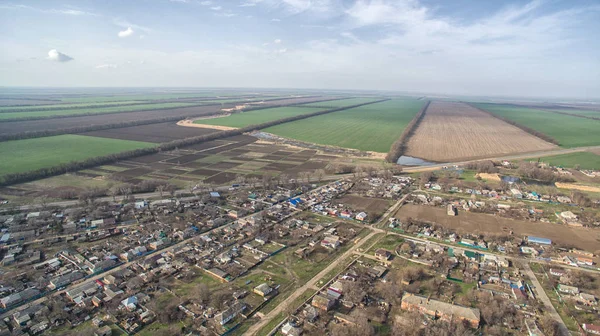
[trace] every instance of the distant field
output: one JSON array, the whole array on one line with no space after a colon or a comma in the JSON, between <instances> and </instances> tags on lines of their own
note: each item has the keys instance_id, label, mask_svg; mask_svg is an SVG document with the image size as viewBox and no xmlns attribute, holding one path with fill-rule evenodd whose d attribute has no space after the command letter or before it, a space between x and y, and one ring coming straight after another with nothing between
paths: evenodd
<instances>
[{"instance_id":1,"label":"distant field","mask_svg":"<svg viewBox=\"0 0 600 336\"><path fill-rule=\"evenodd\" d=\"M316 112L324 109L321 108L312 108L290 107L280 107L278 108L271 108L239 113L236 113L226 117L200 120L194 122L198 124L214 125L239 128L284 118Z\"/></svg>"},{"instance_id":2,"label":"distant field","mask_svg":"<svg viewBox=\"0 0 600 336\"><path fill-rule=\"evenodd\" d=\"M502 117L513 121L547 135L557 140L561 147L574 147L600 145L600 121L592 120L573 116L569 116L528 108L524 108L498 104L479 103L473 105Z\"/></svg>"},{"instance_id":3,"label":"distant field","mask_svg":"<svg viewBox=\"0 0 600 336\"><path fill-rule=\"evenodd\" d=\"M300 105L303 106L307 106L326 107L335 108L361 104L378 100L381 98L350 98L348 99L344 99L312 103Z\"/></svg>"},{"instance_id":4,"label":"distant field","mask_svg":"<svg viewBox=\"0 0 600 336\"><path fill-rule=\"evenodd\" d=\"M41 117L64 115L98 114L99 113L113 113L128 112L160 109L167 108L172 108L185 107L193 105L198 105L198 103L160 103L158 104L146 104L129 106L107 107L73 109L59 110L41 111L29 112L14 112L0 113L0 122L5 119ZM164 115L168 117L168 114Z\"/></svg>"},{"instance_id":5,"label":"distant field","mask_svg":"<svg viewBox=\"0 0 600 336\"><path fill-rule=\"evenodd\" d=\"M197 93L172 93L150 94L139 94L123 95L101 96L68 97L60 99L65 102L82 103L97 102L115 102L131 100L158 100L167 99L190 98L220 97L224 97L244 95L244 93L236 92L199 92Z\"/></svg>"},{"instance_id":6,"label":"distant field","mask_svg":"<svg viewBox=\"0 0 600 336\"><path fill-rule=\"evenodd\" d=\"M64 103L44 105L15 106L0 106L0 112L6 111L27 110L27 111L32 110L30 111L49 109L58 109L66 107L70 108L81 107L91 108L102 107L108 105L120 104L124 105L140 103L140 101L122 101L118 102L114 102L92 103L80 103L70 104Z\"/></svg>"},{"instance_id":7,"label":"distant field","mask_svg":"<svg viewBox=\"0 0 600 336\"><path fill-rule=\"evenodd\" d=\"M336 146L367 151L372 151L384 153L388 152L392 144L400 135L404 129L424 104L424 101L408 99L404 100L397 99L327 114L279 125L265 129L265 131L281 136L319 144Z\"/></svg>"},{"instance_id":8,"label":"distant field","mask_svg":"<svg viewBox=\"0 0 600 336\"><path fill-rule=\"evenodd\" d=\"M29 171L93 157L148 147L154 146L154 144L142 142L111 139L72 135L62 135L58 136L12 141L0 142L0 176L12 173L23 172Z\"/></svg>"},{"instance_id":9,"label":"distant field","mask_svg":"<svg viewBox=\"0 0 600 336\"><path fill-rule=\"evenodd\" d=\"M581 169L600 170L600 155L595 154L590 152L580 152L578 153L573 153L554 156L540 158L540 161L550 164L554 166L561 166L565 167L572 168L576 165L580 165Z\"/></svg>"}]
</instances>

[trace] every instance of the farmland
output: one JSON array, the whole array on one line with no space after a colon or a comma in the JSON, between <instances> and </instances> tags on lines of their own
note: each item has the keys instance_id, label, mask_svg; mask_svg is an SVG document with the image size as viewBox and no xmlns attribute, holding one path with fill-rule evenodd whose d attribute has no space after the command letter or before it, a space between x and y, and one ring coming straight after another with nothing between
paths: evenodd
<instances>
[{"instance_id":1,"label":"farmland","mask_svg":"<svg viewBox=\"0 0 600 336\"><path fill-rule=\"evenodd\" d=\"M0 112L6 112L34 110L54 109L67 108L77 108L86 107L93 108L100 107L109 106L117 104L121 105L140 104L140 101L122 101L120 102L115 102L93 103L85 103L67 104L60 102L56 102L52 104L44 105L38 105L24 104L20 106L0 106ZM22 102L28 102L27 100Z\"/></svg>"},{"instance_id":2,"label":"farmland","mask_svg":"<svg viewBox=\"0 0 600 336\"><path fill-rule=\"evenodd\" d=\"M188 107L165 110L153 110L142 112L129 112L115 113L108 115L97 115L75 116L57 119L37 120L28 120L9 122L0 122L0 134L5 135L17 134L24 132L30 132L62 129L92 125L103 125L128 122L159 119L167 117L180 118L184 118L190 116L197 116L215 114L219 112L221 106L216 105L210 106L202 106Z\"/></svg>"},{"instance_id":3,"label":"farmland","mask_svg":"<svg viewBox=\"0 0 600 336\"><path fill-rule=\"evenodd\" d=\"M197 105L200 103L160 103L156 104L146 104L127 106L120 106L87 108L58 110L17 112L8 112L0 113L0 122L5 119L33 118L40 117L60 116L71 115L94 114L101 114L140 111L148 111L152 110L185 107L193 105Z\"/></svg>"},{"instance_id":4,"label":"farmland","mask_svg":"<svg viewBox=\"0 0 600 336\"><path fill-rule=\"evenodd\" d=\"M600 121L593 120L572 116L563 115L529 108L517 107L511 105L493 104L482 104L474 104L474 105L499 116L513 121L517 123L533 129L556 139L561 147L574 147L600 145Z\"/></svg>"},{"instance_id":5,"label":"farmland","mask_svg":"<svg viewBox=\"0 0 600 336\"><path fill-rule=\"evenodd\" d=\"M152 144L141 142L107 139L74 135L63 135L59 136L3 142L0 143L0 155L3 159L0 163L0 176L12 173L29 171L79 160L83 160L92 157L99 156L153 146Z\"/></svg>"},{"instance_id":6,"label":"farmland","mask_svg":"<svg viewBox=\"0 0 600 336\"><path fill-rule=\"evenodd\" d=\"M300 105L306 107L321 107L336 108L354 105L361 104L369 102L374 101L381 98L347 98L349 99L332 100L332 101L312 103Z\"/></svg>"},{"instance_id":7,"label":"farmland","mask_svg":"<svg viewBox=\"0 0 600 336\"><path fill-rule=\"evenodd\" d=\"M449 162L463 159L488 157L504 154L545 150L555 148L555 146L536 137L522 130L463 103L443 102L436 101L431 103L425 114L424 118L408 141L406 155L436 162Z\"/></svg>"},{"instance_id":8,"label":"farmland","mask_svg":"<svg viewBox=\"0 0 600 336\"><path fill-rule=\"evenodd\" d=\"M580 152L576 153L572 153L560 155L544 157L540 160L553 166L559 166L572 168L578 165L581 169L600 170L600 155L595 154L590 152Z\"/></svg>"},{"instance_id":9,"label":"farmland","mask_svg":"<svg viewBox=\"0 0 600 336\"><path fill-rule=\"evenodd\" d=\"M206 128L196 128L179 126L174 122L169 122L165 123L160 123L128 127L118 128L81 133L79 134L90 136L106 138L157 143L167 142L180 139L199 136L215 132L217 130Z\"/></svg>"},{"instance_id":10,"label":"farmland","mask_svg":"<svg viewBox=\"0 0 600 336\"><path fill-rule=\"evenodd\" d=\"M486 214L466 212L461 211L457 216L447 216L445 208L408 204L400 208L394 216L402 221L410 217L439 224L445 227L456 231L460 234L468 233L471 234L499 234L503 233L503 227L513 231L515 236L520 237L531 235L534 236L546 237L557 243L571 246L590 251L594 251L598 250L598 240L600 237L600 232L557 224L522 221L505 218Z\"/></svg>"},{"instance_id":11,"label":"farmland","mask_svg":"<svg viewBox=\"0 0 600 336\"><path fill-rule=\"evenodd\" d=\"M225 117L209 119L203 119L195 121L196 124L214 125L239 128L251 125L260 124L266 122L289 117L316 112L324 109L321 108L286 107L280 107L278 108L272 108L246 112L236 113Z\"/></svg>"},{"instance_id":12,"label":"farmland","mask_svg":"<svg viewBox=\"0 0 600 336\"><path fill-rule=\"evenodd\" d=\"M265 131L281 136L307 142L384 153L388 151L391 145L400 135L405 127L412 119L425 102L411 99L404 100L396 99L332 113L279 125L265 129Z\"/></svg>"}]
</instances>

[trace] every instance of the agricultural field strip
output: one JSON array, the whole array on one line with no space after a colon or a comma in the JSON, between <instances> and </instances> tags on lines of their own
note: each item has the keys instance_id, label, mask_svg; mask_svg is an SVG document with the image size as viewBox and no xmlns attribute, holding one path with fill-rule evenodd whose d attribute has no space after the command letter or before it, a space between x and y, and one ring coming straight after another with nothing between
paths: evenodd
<instances>
[{"instance_id":1,"label":"agricultural field strip","mask_svg":"<svg viewBox=\"0 0 600 336\"><path fill-rule=\"evenodd\" d=\"M330 101L322 102L310 103L299 105L297 106L302 107L326 107L331 108L349 106L356 104L359 104L367 102L374 101L381 99L381 97L374 97L368 98L358 97L356 98L348 98Z\"/></svg>"},{"instance_id":2,"label":"agricultural field strip","mask_svg":"<svg viewBox=\"0 0 600 336\"><path fill-rule=\"evenodd\" d=\"M562 114L550 113L547 111L521 107L517 107L500 104L478 103L472 105L535 130L553 138L557 140L560 146L568 148L600 145L600 121L586 119L575 116L570 116Z\"/></svg>"},{"instance_id":3,"label":"agricultural field strip","mask_svg":"<svg viewBox=\"0 0 600 336\"><path fill-rule=\"evenodd\" d=\"M325 109L321 108L284 107L283 107L277 107L273 108L262 109L246 112L236 113L226 117L210 119L203 119L195 121L196 124L215 125L239 128L271 121L320 111Z\"/></svg>"},{"instance_id":4,"label":"agricultural field strip","mask_svg":"<svg viewBox=\"0 0 600 336\"><path fill-rule=\"evenodd\" d=\"M72 109L58 110L38 111L6 112L0 113L0 122L7 119L14 120L40 117L61 116L71 116L95 114L106 114L126 112L133 112L175 108L202 105L198 103L162 103L160 104L153 104L133 105L108 107L88 108Z\"/></svg>"},{"instance_id":5,"label":"agricultural field strip","mask_svg":"<svg viewBox=\"0 0 600 336\"><path fill-rule=\"evenodd\" d=\"M514 153L548 150L555 148L555 146L532 135L518 128L464 103L433 101L429 106L422 121L407 142L405 155L436 162L450 162L462 159L482 157Z\"/></svg>"},{"instance_id":6,"label":"agricultural field strip","mask_svg":"<svg viewBox=\"0 0 600 336\"><path fill-rule=\"evenodd\" d=\"M400 135L405 127L413 118L425 102L416 100L404 100L394 99L318 116L270 127L263 131L284 137L311 143L385 153L389 151L391 145Z\"/></svg>"},{"instance_id":7,"label":"agricultural field strip","mask_svg":"<svg viewBox=\"0 0 600 336\"><path fill-rule=\"evenodd\" d=\"M582 169L596 170L600 170L600 155L595 154L591 152L577 152L579 153L574 153L551 156L541 158L540 160L553 166L557 166L568 167L572 168L577 165Z\"/></svg>"},{"instance_id":8,"label":"agricultural field strip","mask_svg":"<svg viewBox=\"0 0 600 336\"><path fill-rule=\"evenodd\" d=\"M0 157L4 158L0 162L0 177L7 174L24 172L58 165L75 161L88 159L88 158L154 146L156 144L141 142L111 139L81 136L77 135L59 135L61 136L48 137L41 139L30 139L4 142L0 143Z\"/></svg>"}]
</instances>

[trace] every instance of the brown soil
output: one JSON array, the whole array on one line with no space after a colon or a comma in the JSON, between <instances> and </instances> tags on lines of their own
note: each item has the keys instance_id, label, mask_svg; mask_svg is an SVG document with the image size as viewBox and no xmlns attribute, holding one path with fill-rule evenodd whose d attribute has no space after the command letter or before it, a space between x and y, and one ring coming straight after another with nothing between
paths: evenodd
<instances>
[{"instance_id":1,"label":"brown soil","mask_svg":"<svg viewBox=\"0 0 600 336\"><path fill-rule=\"evenodd\" d=\"M399 209L394 216L402 221L410 217L412 218L436 223L455 230L459 233L484 234L505 234L503 228L508 228L513 231L515 236L522 237L529 235L548 238L556 243L568 245L573 245L581 249L593 252L599 249L600 245L600 230L589 229L585 228L574 228L559 224L513 220L495 215L482 214L459 211L458 216L448 216L445 208L419 205L406 204Z\"/></svg>"},{"instance_id":2,"label":"brown soil","mask_svg":"<svg viewBox=\"0 0 600 336\"><path fill-rule=\"evenodd\" d=\"M436 162L449 162L475 158L491 157L501 155L554 149L556 146L527 133L520 129L483 112L464 103L448 102L432 102L429 106L422 121L417 128L414 134L409 138L405 155Z\"/></svg>"}]
</instances>

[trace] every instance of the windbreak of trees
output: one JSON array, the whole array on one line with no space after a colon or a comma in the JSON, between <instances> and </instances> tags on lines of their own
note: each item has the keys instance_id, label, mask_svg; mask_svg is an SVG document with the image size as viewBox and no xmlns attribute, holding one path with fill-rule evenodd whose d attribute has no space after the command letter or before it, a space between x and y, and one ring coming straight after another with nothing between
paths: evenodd
<instances>
[{"instance_id":1,"label":"windbreak of trees","mask_svg":"<svg viewBox=\"0 0 600 336\"><path fill-rule=\"evenodd\" d=\"M142 112L151 111L168 110L182 108L198 107L203 106L219 105L221 103L213 103L209 104L198 104L186 106L174 107L167 107L153 108L149 107L148 109L132 111L123 111L101 112L89 112L74 114L70 114L56 115L23 117L2 119L0 122L8 122L27 121L65 118L87 116L92 116L110 114L115 114L127 112Z\"/></svg>"},{"instance_id":2,"label":"windbreak of trees","mask_svg":"<svg viewBox=\"0 0 600 336\"><path fill-rule=\"evenodd\" d=\"M113 163L120 160L124 160L141 156L148 155L192 145L233 136L289 122L357 107L370 104L384 101L389 99L383 99L378 101L365 103L339 108L290 117L249 126L242 128L217 132L199 136L176 140L158 145L154 147L139 149L103 156L94 157L80 161L74 161L56 166L29 171L5 175L0 182L0 186L4 186L31 181L90 168L97 166Z\"/></svg>"},{"instance_id":3,"label":"windbreak of trees","mask_svg":"<svg viewBox=\"0 0 600 336\"><path fill-rule=\"evenodd\" d=\"M519 128L524 131L539 138L552 144L559 145L559 142L555 139L545 134L523 125L516 122L503 117L497 115L485 110L476 107L468 103L464 103L472 107L477 109L491 116L501 120L509 124Z\"/></svg>"},{"instance_id":4,"label":"windbreak of trees","mask_svg":"<svg viewBox=\"0 0 600 336\"><path fill-rule=\"evenodd\" d=\"M423 118L428 107L430 103L428 100L421 110L420 110L406 127L403 132L400 136L392 145L389 152L386 156L386 161L393 163L397 162L399 158L403 155L406 149L406 145L408 138L412 135Z\"/></svg>"}]
</instances>

